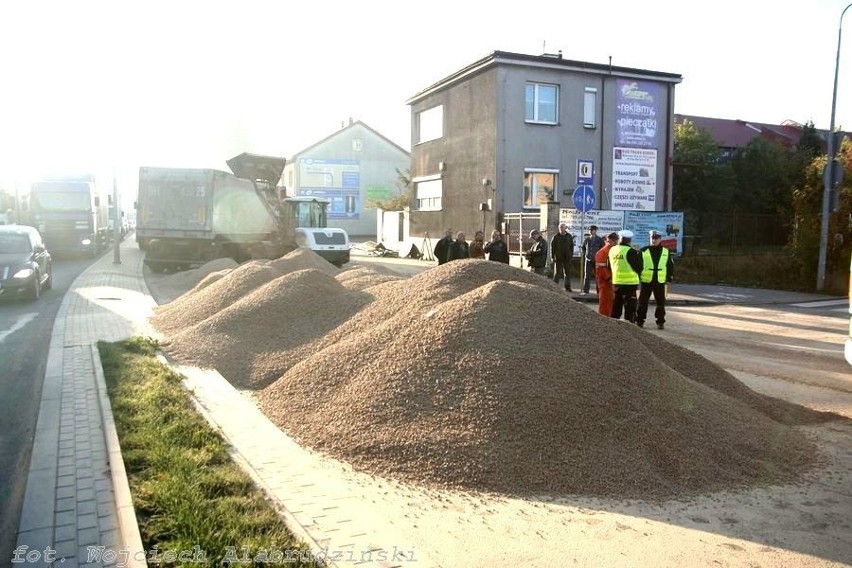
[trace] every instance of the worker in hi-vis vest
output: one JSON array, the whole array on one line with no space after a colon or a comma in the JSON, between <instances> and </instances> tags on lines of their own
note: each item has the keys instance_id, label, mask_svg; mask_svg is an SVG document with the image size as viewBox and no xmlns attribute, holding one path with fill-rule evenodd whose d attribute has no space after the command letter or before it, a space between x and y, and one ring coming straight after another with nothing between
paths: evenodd
<instances>
[{"instance_id":1,"label":"worker in hi-vis vest","mask_svg":"<svg viewBox=\"0 0 852 568\"><path fill-rule=\"evenodd\" d=\"M665 317L666 285L672 281L674 267L669 249L661 245L662 233L652 229L649 233L650 244L640 249L643 261L643 269L640 275L640 290L636 318L636 323L639 327L643 327L647 314L650 296L653 294L656 306L654 315L658 329L664 329Z\"/></svg>"},{"instance_id":2,"label":"worker in hi-vis vest","mask_svg":"<svg viewBox=\"0 0 852 568\"><path fill-rule=\"evenodd\" d=\"M643 267L642 257L638 250L631 247L633 232L629 230L618 231L619 243L610 249L608 257L610 268L612 273L613 293L613 306L611 318L620 319L623 311L625 320L633 323L635 320L637 303L636 294L640 281L640 277Z\"/></svg>"}]
</instances>

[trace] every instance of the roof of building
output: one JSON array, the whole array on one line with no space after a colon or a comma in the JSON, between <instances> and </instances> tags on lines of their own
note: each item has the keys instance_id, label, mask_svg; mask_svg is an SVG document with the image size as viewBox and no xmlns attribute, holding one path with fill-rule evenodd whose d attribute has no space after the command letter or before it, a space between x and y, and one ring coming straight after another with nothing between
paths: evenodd
<instances>
[{"instance_id":1,"label":"roof of building","mask_svg":"<svg viewBox=\"0 0 852 568\"><path fill-rule=\"evenodd\" d=\"M336 131L331 134L298 152L294 153L290 160L291 164L295 158L308 152L320 145L340 135L346 131L355 127L358 126L365 128L389 144L410 156L410 152L401 147L397 144L363 122L359 120L357 122L350 119L350 123L340 130Z\"/></svg>"},{"instance_id":2,"label":"roof of building","mask_svg":"<svg viewBox=\"0 0 852 568\"><path fill-rule=\"evenodd\" d=\"M607 75L624 78L648 79L678 84L682 81L682 75L678 74L617 66L611 64L600 64L573 60L563 59L561 50L558 54L531 55L500 51L495 51L485 57L463 68L414 95L407 101L409 105L434 92L451 85L499 64L508 65L523 65L571 71L578 71L590 74Z\"/></svg>"},{"instance_id":3,"label":"roof of building","mask_svg":"<svg viewBox=\"0 0 852 568\"><path fill-rule=\"evenodd\" d=\"M794 147L801 138L804 126L791 120L785 121L779 125L746 121L738 119L724 119L678 114L674 114L674 124L681 124L687 121L708 133L716 142L718 146L726 148L743 148L752 140L758 136L776 141L787 147ZM819 134L824 137L824 131L817 130Z\"/></svg>"}]
</instances>

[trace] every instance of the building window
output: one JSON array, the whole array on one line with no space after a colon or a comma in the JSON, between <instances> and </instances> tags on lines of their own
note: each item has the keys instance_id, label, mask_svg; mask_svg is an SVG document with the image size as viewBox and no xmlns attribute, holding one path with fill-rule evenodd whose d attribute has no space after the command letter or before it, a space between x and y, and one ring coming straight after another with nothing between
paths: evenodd
<instances>
[{"instance_id":1,"label":"building window","mask_svg":"<svg viewBox=\"0 0 852 568\"><path fill-rule=\"evenodd\" d=\"M540 169L527 169L525 172L524 185L523 208L539 209L540 205L554 199L555 189L557 186L558 174L558 170Z\"/></svg>"},{"instance_id":2,"label":"building window","mask_svg":"<svg viewBox=\"0 0 852 568\"><path fill-rule=\"evenodd\" d=\"M443 106L441 105L425 110L417 114L417 143L421 143L441 138L443 135Z\"/></svg>"},{"instance_id":3,"label":"building window","mask_svg":"<svg viewBox=\"0 0 852 568\"><path fill-rule=\"evenodd\" d=\"M442 178L430 179L426 178L421 181L413 180L415 184L415 209L422 211L432 211L441 210L442 204Z\"/></svg>"},{"instance_id":4,"label":"building window","mask_svg":"<svg viewBox=\"0 0 852 568\"><path fill-rule=\"evenodd\" d=\"M352 139L352 151L356 152L360 152L362 151L363 143L362 139L358 138L354 138L356 139Z\"/></svg>"},{"instance_id":5,"label":"building window","mask_svg":"<svg viewBox=\"0 0 852 568\"><path fill-rule=\"evenodd\" d=\"M584 94L584 106L583 123L584 127L592 129L596 127L597 92L597 88L587 87L586 86Z\"/></svg>"},{"instance_id":6,"label":"building window","mask_svg":"<svg viewBox=\"0 0 852 568\"><path fill-rule=\"evenodd\" d=\"M554 85L533 83L527 83L525 90L525 122L549 124L556 124L558 115L558 86Z\"/></svg>"}]
</instances>

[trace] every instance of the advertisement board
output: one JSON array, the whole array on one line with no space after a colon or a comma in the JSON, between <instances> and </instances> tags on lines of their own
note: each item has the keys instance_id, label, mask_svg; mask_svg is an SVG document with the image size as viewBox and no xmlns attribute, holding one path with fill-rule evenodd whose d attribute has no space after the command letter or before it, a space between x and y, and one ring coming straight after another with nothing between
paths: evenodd
<instances>
[{"instance_id":1,"label":"advertisement board","mask_svg":"<svg viewBox=\"0 0 852 568\"><path fill-rule=\"evenodd\" d=\"M615 147L613 153L612 209L623 210L637 210L654 211L658 209L656 201L657 166L657 149L626 148Z\"/></svg>"},{"instance_id":2,"label":"advertisement board","mask_svg":"<svg viewBox=\"0 0 852 568\"><path fill-rule=\"evenodd\" d=\"M327 199L330 203L328 210L328 219L344 219L355 220L359 219L362 208L360 184L360 165L358 160L344 160L301 158L299 162L299 195L309 196Z\"/></svg>"}]
</instances>

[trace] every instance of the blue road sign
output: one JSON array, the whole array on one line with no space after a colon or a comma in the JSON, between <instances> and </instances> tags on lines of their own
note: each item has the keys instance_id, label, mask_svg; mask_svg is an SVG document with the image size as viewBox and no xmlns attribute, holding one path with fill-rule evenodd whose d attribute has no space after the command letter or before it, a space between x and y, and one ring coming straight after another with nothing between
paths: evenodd
<instances>
[{"instance_id":1,"label":"blue road sign","mask_svg":"<svg viewBox=\"0 0 852 568\"><path fill-rule=\"evenodd\" d=\"M580 185L575 190L573 194L573 203L576 209L584 213L594 209L596 202L596 198L594 188L588 185Z\"/></svg>"}]
</instances>

